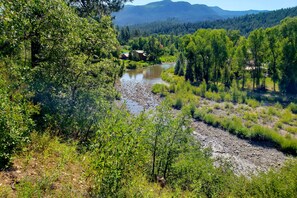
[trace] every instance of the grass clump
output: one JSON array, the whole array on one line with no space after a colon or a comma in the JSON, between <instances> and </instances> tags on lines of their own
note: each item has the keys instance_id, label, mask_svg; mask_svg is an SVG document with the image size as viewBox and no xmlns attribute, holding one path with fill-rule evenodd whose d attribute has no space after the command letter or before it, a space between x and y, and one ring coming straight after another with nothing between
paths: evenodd
<instances>
[{"instance_id":1,"label":"grass clump","mask_svg":"<svg viewBox=\"0 0 297 198\"><path fill-rule=\"evenodd\" d=\"M281 118L281 122L288 124L290 124L291 123L293 119L293 115L291 111L288 109L286 109L283 113Z\"/></svg>"},{"instance_id":2,"label":"grass clump","mask_svg":"<svg viewBox=\"0 0 297 198\"><path fill-rule=\"evenodd\" d=\"M183 104L183 102L181 98L177 98L173 104L172 106L176 109L179 110L182 108Z\"/></svg>"},{"instance_id":3,"label":"grass clump","mask_svg":"<svg viewBox=\"0 0 297 198\"><path fill-rule=\"evenodd\" d=\"M291 110L292 113L297 114L297 104L293 103L290 103L287 108L290 110Z\"/></svg>"},{"instance_id":4,"label":"grass clump","mask_svg":"<svg viewBox=\"0 0 297 198\"><path fill-rule=\"evenodd\" d=\"M247 105L253 108L256 108L260 106L260 104L257 100L251 99L247 99L246 101Z\"/></svg>"},{"instance_id":5,"label":"grass clump","mask_svg":"<svg viewBox=\"0 0 297 198\"><path fill-rule=\"evenodd\" d=\"M152 93L156 94L160 94L161 97L163 97L167 95L168 93L168 87L164 84L157 84L153 85L152 89Z\"/></svg>"},{"instance_id":6,"label":"grass clump","mask_svg":"<svg viewBox=\"0 0 297 198\"><path fill-rule=\"evenodd\" d=\"M290 133L293 134L297 134L297 127L293 127L289 126L290 127L286 127L285 130Z\"/></svg>"}]
</instances>

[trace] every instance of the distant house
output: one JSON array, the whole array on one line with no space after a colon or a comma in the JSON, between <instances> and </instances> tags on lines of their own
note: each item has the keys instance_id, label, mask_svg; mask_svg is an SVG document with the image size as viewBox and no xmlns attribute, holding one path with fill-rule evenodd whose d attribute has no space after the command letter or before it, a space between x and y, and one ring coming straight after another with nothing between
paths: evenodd
<instances>
[{"instance_id":1,"label":"distant house","mask_svg":"<svg viewBox=\"0 0 297 198\"><path fill-rule=\"evenodd\" d=\"M146 60L147 56L145 52L143 51L145 50L133 50L132 53L131 53L134 60Z\"/></svg>"},{"instance_id":2,"label":"distant house","mask_svg":"<svg viewBox=\"0 0 297 198\"><path fill-rule=\"evenodd\" d=\"M127 53L123 53L120 55L120 59L126 60L130 59L129 60L141 61L141 60L145 61L147 58L147 56L145 52L143 51L145 50L132 50L130 53L126 52Z\"/></svg>"},{"instance_id":3,"label":"distant house","mask_svg":"<svg viewBox=\"0 0 297 198\"><path fill-rule=\"evenodd\" d=\"M121 59L125 60L129 59L129 53L128 52L126 53L122 53L120 56Z\"/></svg>"}]
</instances>

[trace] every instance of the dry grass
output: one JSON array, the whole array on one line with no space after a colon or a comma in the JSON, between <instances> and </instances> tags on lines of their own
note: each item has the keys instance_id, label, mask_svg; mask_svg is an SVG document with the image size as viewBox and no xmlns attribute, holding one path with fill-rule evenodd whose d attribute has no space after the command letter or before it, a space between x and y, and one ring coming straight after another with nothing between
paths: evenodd
<instances>
[{"instance_id":1,"label":"dry grass","mask_svg":"<svg viewBox=\"0 0 297 198\"><path fill-rule=\"evenodd\" d=\"M88 157L77 154L75 145L69 145L59 142L58 138L52 138L47 135L41 136L33 133L32 138L32 142L28 146L21 154L14 157L12 169L0 172L0 197L87 197L91 182L86 178L86 173L89 163Z\"/></svg>"}]
</instances>

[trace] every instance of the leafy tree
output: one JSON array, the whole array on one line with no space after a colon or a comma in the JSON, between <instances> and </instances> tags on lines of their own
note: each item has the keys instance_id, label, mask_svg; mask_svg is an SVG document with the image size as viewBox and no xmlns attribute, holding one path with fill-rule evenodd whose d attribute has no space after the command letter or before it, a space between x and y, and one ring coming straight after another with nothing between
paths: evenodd
<instances>
[{"instance_id":1,"label":"leafy tree","mask_svg":"<svg viewBox=\"0 0 297 198\"><path fill-rule=\"evenodd\" d=\"M213 58L213 62L214 66L213 69L213 79L214 83L217 83L220 77L220 69L223 68L224 68L226 61L228 57L227 48L227 40L226 31L224 30L213 30L211 33L211 43Z\"/></svg>"},{"instance_id":2,"label":"leafy tree","mask_svg":"<svg viewBox=\"0 0 297 198\"><path fill-rule=\"evenodd\" d=\"M236 70L236 75L241 76L242 84L241 89L244 89L246 80L246 66L249 60L249 56L248 52L247 41L245 38L246 37L241 37L239 43L239 44L236 49L234 56L235 56L234 58L236 66L237 66L235 70Z\"/></svg>"},{"instance_id":3,"label":"leafy tree","mask_svg":"<svg viewBox=\"0 0 297 198\"><path fill-rule=\"evenodd\" d=\"M151 175L151 179L155 182L156 176L163 176L165 179L171 174L170 171L175 158L176 158L183 152L184 152L191 138L191 131L188 127L188 121L185 115L181 114L178 118L173 118L170 116L169 107L165 105L163 105L158 108L157 114L152 121L154 129L150 130L147 141L152 155Z\"/></svg>"},{"instance_id":4,"label":"leafy tree","mask_svg":"<svg viewBox=\"0 0 297 198\"><path fill-rule=\"evenodd\" d=\"M279 29L277 28L269 28L265 30L266 32L266 38L268 42L268 56L267 58L269 62L268 64L269 68L269 74L270 74L274 84L273 88L275 92L275 87L276 83L280 80L279 65L279 59L281 54L280 49L280 42L279 40L280 36Z\"/></svg>"},{"instance_id":5,"label":"leafy tree","mask_svg":"<svg viewBox=\"0 0 297 198\"><path fill-rule=\"evenodd\" d=\"M68 3L67 4L72 6L76 8L80 16L85 17L90 16L95 18L99 18L103 16L104 15L109 15L113 12L119 11L119 10L123 8L124 4L127 2L132 2L132 0L111 0L113 1L107 0L64 0Z\"/></svg>"},{"instance_id":6,"label":"leafy tree","mask_svg":"<svg viewBox=\"0 0 297 198\"><path fill-rule=\"evenodd\" d=\"M176 75L183 76L184 74L185 61L185 57L184 57L183 53L180 53L177 61L175 67L174 74Z\"/></svg>"},{"instance_id":7,"label":"leafy tree","mask_svg":"<svg viewBox=\"0 0 297 198\"><path fill-rule=\"evenodd\" d=\"M147 54L148 54L148 58L150 61L154 61L158 60L158 58L162 55L163 51L163 48L161 44L157 39L157 38L153 36L148 38L148 42L144 45L144 49Z\"/></svg>"},{"instance_id":8,"label":"leafy tree","mask_svg":"<svg viewBox=\"0 0 297 198\"><path fill-rule=\"evenodd\" d=\"M94 196L106 197L113 196L120 196L122 189L130 185L132 176L138 173L138 168L142 168L146 162L147 153L145 149L144 138L146 137L147 131L151 129L150 122L147 122L148 118L142 114L138 118L133 118L127 111L120 109L115 109L112 111L108 112L102 123L102 127L99 128L92 142L93 142L91 147L93 151L92 153L95 160L93 162L93 168L97 173L95 176L96 185L93 190Z\"/></svg>"},{"instance_id":9,"label":"leafy tree","mask_svg":"<svg viewBox=\"0 0 297 198\"><path fill-rule=\"evenodd\" d=\"M25 77L29 85L28 89L34 93L33 102L40 105L41 109L41 114L35 117L37 121L38 126L42 128L50 127L55 133L69 137L77 138L84 142L88 141L89 137L93 135L96 130L97 123L110 106L109 105L115 94L113 87L119 68L117 64L113 61L113 54L118 44L113 26L109 17L102 17L100 22L90 19L79 18L72 9L66 5L64 1L60 0L46 1L47 0L35 1L29 1L4 1L2 14L4 18L2 37L8 45L8 48L15 46L20 49L25 48L25 62L32 62L32 66L27 72ZM31 59L27 57L29 53L27 51L31 51ZM40 47L33 44L36 41ZM12 31L12 26L16 29Z\"/></svg>"},{"instance_id":10,"label":"leafy tree","mask_svg":"<svg viewBox=\"0 0 297 198\"><path fill-rule=\"evenodd\" d=\"M297 75L296 71L297 59L297 42L296 38L297 38L296 32L297 28L297 19L295 18L289 18L281 22L283 23L280 26L283 39L282 44L282 48L281 69L282 77L280 82L280 86L281 88L284 92L296 94L297 92Z\"/></svg>"},{"instance_id":11,"label":"leafy tree","mask_svg":"<svg viewBox=\"0 0 297 198\"><path fill-rule=\"evenodd\" d=\"M262 65L264 56L265 46L263 40L264 42L264 32L262 28L252 31L248 38L248 42L251 52L254 63L254 68L252 68L253 88L254 90L255 86L259 87L261 78L262 78L262 69L263 69Z\"/></svg>"}]
</instances>

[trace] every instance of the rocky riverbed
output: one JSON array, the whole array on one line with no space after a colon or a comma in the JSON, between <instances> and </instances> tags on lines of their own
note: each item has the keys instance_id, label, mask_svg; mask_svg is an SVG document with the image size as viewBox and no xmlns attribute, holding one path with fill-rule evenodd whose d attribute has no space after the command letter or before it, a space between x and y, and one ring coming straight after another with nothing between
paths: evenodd
<instances>
[{"instance_id":1,"label":"rocky riverbed","mask_svg":"<svg viewBox=\"0 0 297 198\"><path fill-rule=\"evenodd\" d=\"M202 122L198 122L193 120L192 125L194 137L200 142L203 148L212 148L212 155L217 165L223 162L230 164L235 173L239 175L242 174L247 176L251 174L254 174L260 171L267 171L272 168L277 168L283 165L283 164L289 157L276 149L268 143L258 142L241 139L223 130L209 126ZM151 93L152 83L139 81L122 81L117 83L116 88L122 94L121 103L126 103L127 108L132 114L137 114L144 110L153 109L161 103L162 99L158 96Z\"/></svg>"}]
</instances>

